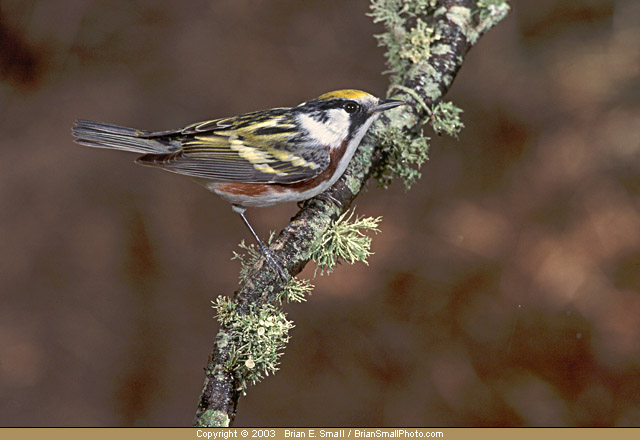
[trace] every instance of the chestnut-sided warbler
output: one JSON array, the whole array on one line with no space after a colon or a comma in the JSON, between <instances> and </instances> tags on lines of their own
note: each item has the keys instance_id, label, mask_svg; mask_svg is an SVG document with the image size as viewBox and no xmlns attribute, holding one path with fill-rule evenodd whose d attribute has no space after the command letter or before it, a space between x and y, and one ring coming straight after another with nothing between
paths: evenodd
<instances>
[{"instance_id":1,"label":"chestnut-sided warbler","mask_svg":"<svg viewBox=\"0 0 640 440\"><path fill-rule=\"evenodd\" d=\"M156 132L134 129L98 122L83 120L76 121L72 131L77 143L91 147L123 150L141 154L136 163L160 168L191 177L232 204L233 210L239 214L257 241L268 263L274 266L285 279L284 273L269 250L257 236L244 214L247 207L262 207L289 202L298 202L312 198L330 188L345 171L365 133L381 112L405 104L396 100L382 100L360 90L340 90L327 93L291 108L277 108L196 123L181 129Z\"/></svg>"}]
</instances>

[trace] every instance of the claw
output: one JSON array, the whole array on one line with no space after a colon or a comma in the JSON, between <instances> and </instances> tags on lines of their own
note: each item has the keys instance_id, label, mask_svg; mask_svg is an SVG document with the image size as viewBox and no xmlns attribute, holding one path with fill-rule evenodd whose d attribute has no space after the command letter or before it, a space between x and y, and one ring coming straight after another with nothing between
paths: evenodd
<instances>
[{"instance_id":1,"label":"claw","mask_svg":"<svg viewBox=\"0 0 640 440\"><path fill-rule=\"evenodd\" d=\"M343 207L342 203L335 198L327 192L323 192L315 196L314 198L325 201L325 202L332 203L338 207L340 209L344 208ZM314 200L312 199L308 199L306 200L297 202L297 205L299 209L303 209L307 204L310 200Z\"/></svg>"},{"instance_id":2,"label":"claw","mask_svg":"<svg viewBox=\"0 0 640 440\"><path fill-rule=\"evenodd\" d=\"M328 192L324 192L317 195L316 198L323 200L327 202L332 203L338 207L340 209L344 208L343 207L342 203L335 198L330 194Z\"/></svg>"},{"instance_id":3,"label":"claw","mask_svg":"<svg viewBox=\"0 0 640 440\"><path fill-rule=\"evenodd\" d=\"M267 246L263 242L259 242L262 252L268 265L277 272L280 277L282 281L286 282L288 278L286 273L278 262L276 257Z\"/></svg>"}]
</instances>

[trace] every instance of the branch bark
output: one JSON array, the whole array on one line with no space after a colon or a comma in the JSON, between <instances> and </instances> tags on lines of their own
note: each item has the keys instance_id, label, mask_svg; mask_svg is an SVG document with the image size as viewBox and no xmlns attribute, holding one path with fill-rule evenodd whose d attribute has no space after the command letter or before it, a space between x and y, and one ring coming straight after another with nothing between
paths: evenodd
<instances>
[{"instance_id":1,"label":"branch bark","mask_svg":"<svg viewBox=\"0 0 640 440\"><path fill-rule=\"evenodd\" d=\"M431 22L439 39L432 47L431 56L422 62L412 65L403 77L402 86L391 87L393 98L406 100L411 105L402 107L402 112L396 110L394 120L383 114L365 137L345 173L329 191L331 197L340 202L341 207L324 199L311 199L304 206L271 244L270 248L282 264L283 269L295 277L309 261L313 244L318 236L351 205L369 179L372 168L378 165L382 159L376 148L376 132L386 126L393 126L408 132L418 127L427 115L427 108L437 103L449 89L468 51L482 34L505 16L506 9L492 20L480 20L471 13L477 8L475 0L441 0L432 16L422 18ZM205 379L194 422L194 426L229 426L235 418L241 387L239 380L226 366L229 359L229 352L224 342L230 329L223 326L219 331L205 370ZM246 315L266 304L272 304L285 284L278 275L265 264L264 259L260 257L233 296L236 314Z\"/></svg>"}]
</instances>

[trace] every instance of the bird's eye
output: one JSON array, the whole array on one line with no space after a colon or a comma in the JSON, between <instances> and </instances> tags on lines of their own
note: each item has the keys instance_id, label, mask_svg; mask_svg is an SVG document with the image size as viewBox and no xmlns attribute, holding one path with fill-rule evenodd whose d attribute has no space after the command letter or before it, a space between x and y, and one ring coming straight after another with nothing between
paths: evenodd
<instances>
[{"instance_id":1,"label":"bird's eye","mask_svg":"<svg viewBox=\"0 0 640 440\"><path fill-rule=\"evenodd\" d=\"M349 101L350 102L346 102L343 107L347 113L354 113L359 109L359 105L353 102Z\"/></svg>"}]
</instances>

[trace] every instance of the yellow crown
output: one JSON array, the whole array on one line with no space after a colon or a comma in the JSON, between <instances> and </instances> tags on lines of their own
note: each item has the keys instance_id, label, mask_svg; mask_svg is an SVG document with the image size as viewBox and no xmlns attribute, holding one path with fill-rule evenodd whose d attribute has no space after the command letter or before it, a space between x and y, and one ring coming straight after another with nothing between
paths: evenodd
<instances>
[{"instance_id":1,"label":"yellow crown","mask_svg":"<svg viewBox=\"0 0 640 440\"><path fill-rule=\"evenodd\" d=\"M356 100L361 99L367 97L373 97L370 94L359 90L351 89L345 89L343 90L339 90L326 93L322 95L317 98L318 100L343 99L352 99Z\"/></svg>"}]
</instances>

